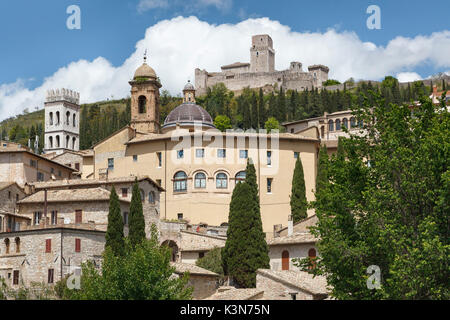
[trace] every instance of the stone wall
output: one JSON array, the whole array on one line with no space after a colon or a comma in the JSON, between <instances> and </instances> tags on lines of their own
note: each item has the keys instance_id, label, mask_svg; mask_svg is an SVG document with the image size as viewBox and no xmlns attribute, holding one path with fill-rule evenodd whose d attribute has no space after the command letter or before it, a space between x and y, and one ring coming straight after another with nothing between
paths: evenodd
<instances>
[{"instance_id":1,"label":"stone wall","mask_svg":"<svg viewBox=\"0 0 450 320\"><path fill-rule=\"evenodd\" d=\"M80 155L76 154L72 152L64 152L64 153L52 159L54 161L59 163L73 168L78 170L80 172L84 171L83 170L82 168L83 162L83 157ZM76 163L77 165L78 163L79 169L77 169Z\"/></svg>"},{"instance_id":2,"label":"stone wall","mask_svg":"<svg viewBox=\"0 0 450 320\"><path fill-rule=\"evenodd\" d=\"M10 213L14 213L17 206L16 204L17 200L22 200L25 196L25 195L24 191L15 184L13 184L0 191L0 211L2 210Z\"/></svg>"},{"instance_id":3,"label":"stone wall","mask_svg":"<svg viewBox=\"0 0 450 320\"><path fill-rule=\"evenodd\" d=\"M218 286L218 281L217 276L202 275L190 274L189 279L187 286L193 287L193 291L192 296L193 299L198 300L204 299L210 296L215 293Z\"/></svg>"},{"instance_id":4,"label":"stone wall","mask_svg":"<svg viewBox=\"0 0 450 320\"><path fill-rule=\"evenodd\" d=\"M307 243L303 243L299 244L274 245L269 246L270 269L277 271L282 269L282 255L283 251L289 251L289 259L290 261L289 266L289 270L300 270L293 263L292 259L299 258L304 258L308 257L308 251L313 248L317 251L316 247L312 242L311 244Z\"/></svg>"},{"instance_id":5,"label":"stone wall","mask_svg":"<svg viewBox=\"0 0 450 320\"><path fill-rule=\"evenodd\" d=\"M269 300L292 300L292 296L288 292L297 292L296 299L299 300L313 300L313 295L306 292L300 291L297 287L288 285L261 274L257 272L256 281L256 288L264 291L264 299Z\"/></svg>"}]
</instances>

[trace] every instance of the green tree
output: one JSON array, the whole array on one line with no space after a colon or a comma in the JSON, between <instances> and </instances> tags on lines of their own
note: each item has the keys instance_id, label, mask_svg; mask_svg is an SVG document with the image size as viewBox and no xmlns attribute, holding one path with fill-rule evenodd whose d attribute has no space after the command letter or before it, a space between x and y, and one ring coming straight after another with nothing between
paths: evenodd
<instances>
[{"instance_id":1,"label":"green tree","mask_svg":"<svg viewBox=\"0 0 450 320\"><path fill-rule=\"evenodd\" d=\"M450 114L447 109L434 106L429 98L420 99L421 105L412 112L408 106L392 104L386 107L381 96L374 93L375 104L367 103L355 111L367 128L367 134L360 137L356 135L340 140L341 154L332 157L328 163L329 181L316 194L315 208L319 224L311 230L321 241L317 244L320 252L314 273L324 275L332 289L332 295L339 299L450 299L450 288L447 283L450 276L449 260L450 248L449 240L450 184L449 164L450 136ZM372 265L379 266L381 273L381 289L369 290L367 268ZM302 267L306 267L307 261L303 261Z\"/></svg>"},{"instance_id":2,"label":"green tree","mask_svg":"<svg viewBox=\"0 0 450 320\"><path fill-rule=\"evenodd\" d=\"M316 182L316 193L319 192L320 188L328 183L328 160L329 160L328 156L327 147L323 145L320 149L319 153L318 162L318 166Z\"/></svg>"},{"instance_id":3,"label":"green tree","mask_svg":"<svg viewBox=\"0 0 450 320\"><path fill-rule=\"evenodd\" d=\"M222 248L214 248L205 254L205 256L201 258L196 261L196 265L207 270L214 272L223 276L224 274L221 255Z\"/></svg>"},{"instance_id":4,"label":"green tree","mask_svg":"<svg viewBox=\"0 0 450 320\"><path fill-rule=\"evenodd\" d=\"M267 131L267 133L269 133L273 130L278 130L280 129L280 125L277 119L273 117L270 117L265 123L265 128Z\"/></svg>"},{"instance_id":5,"label":"green tree","mask_svg":"<svg viewBox=\"0 0 450 320\"><path fill-rule=\"evenodd\" d=\"M302 220L307 217L307 209L306 190L305 186L304 173L303 169L302 162L299 155L296 162L292 180L291 199L290 198L291 213L294 223Z\"/></svg>"},{"instance_id":6,"label":"green tree","mask_svg":"<svg viewBox=\"0 0 450 320\"><path fill-rule=\"evenodd\" d=\"M105 237L106 240L105 247L110 247L113 253L114 254L119 256L123 255L124 245L124 226L123 219L121 214L119 198L113 185L110 196L109 208L108 221L107 229Z\"/></svg>"},{"instance_id":7,"label":"green tree","mask_svg":"<svg viewBox=\"0 0 450 320\"><path fill-rule=\"evenodd\" d=\"M132 246L135 246L144 240L146 236L145 231L145 221L143 213L142 201L141 197L141 193L138 182L136 178L132 191L132 197L130 205L129 224L129 232L128 237Z\"/></svg>"},{"instance_id":8,"label":"green tree","mask_svg":"<svg viewBox=\"0 0 450 320\"><path fill-rule=\"evenodd\" d=\"M214 120L214 124L217 129L223 132L224 132L228 129L231 129L232 127L230 118L225 115L218 115Z\"/></svg>"},{"instance_id":9,"label":"green tree","mask_svg":"<svg viewBox=\"0 0 450 320\"><path fill-rule=\"evenodd\" d=\"M257 204L254 200L254 189L246 182L237 184L233 192L232 199L230 204L229 225L227 232L227 239L225 247L222 252L222 263L225 273L233 278L239 287L251 288L256 286L256 270L262 268L269 268L268 248L262 228L260 212Z\"/></svg>"},{"instance_id":10,"label":"green tree","mask_svg":"<svg viewBox=\"0 0 450 320\"><path fill-rule=\"evenodd\" d=\"M178 278L173 277L175 269L170 264L170 249L165 246L159 246L156 227L152 225L152 237L133 246L127 238L125 242L125 255L121 257L115 255L109 247L105 249L101 272L95 268L91 260L82 265L81 288L73 291L70 298L74 300L182 300L191 298L192 288L187 288L188 275Z\"/></svg>"}]
</instances>

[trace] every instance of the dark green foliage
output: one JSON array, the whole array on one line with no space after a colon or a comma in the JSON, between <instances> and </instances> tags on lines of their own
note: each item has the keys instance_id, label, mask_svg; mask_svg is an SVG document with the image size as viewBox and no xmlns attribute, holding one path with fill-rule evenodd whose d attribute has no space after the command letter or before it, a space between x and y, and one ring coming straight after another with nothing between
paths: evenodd
<instances>
[{"instance_id":1,"label":"dark green foliage","mask_svg":"<svg viewBox=\"0 0 450 320\"><path fill-rule=\"evenodd\" d=\"M101 273L90 260L82 265L81 289L74 290L69 298L75 300L183 300L191 298L192 289L186 287L188 279L187 273L179 279L171 277L175 270L170 264L171 253L169 248L159 245L156 228L153 224L151 239L147 239L133 246L127 238L125 242L125 253L123 257L115 256L109 248L104 251Z\"/></svg>"},{"instance_id":2,"label":"dark green foliage","mask_svg":"<svg viewBox=\"0 0 450 320\"><path fill-rule=\"evenodd\" d=\"M408 106L386 105L383 98L376 93L372 96L373 104L366 98L362 108L355 108L355 115L364 122L368 129L367 135L341 139L339 153L330 159L328 165L329 181L318 190L314 205L319 223L311 231L322 240L318 243L319 255L314 273L324 275L332 288L332 295L338 299L450 299L450 289L448 282L450 275L449 261L450 251L449 223L450 201L450 175L448 170L450 163L450 114L447 109L434 106L429 98L420 99L421 105L412 112ZM372 265L380 266L381 273L381 289L371 291L367 286L367 268Z\"/></svg>"},{"instance_id":3,"label":"dark green foliage","mask_svg":"<svg viewBox=\"0 0 450 320\"><path fill-rule=\"evenodd\" d=\"M295 223L304 219L307 217L307 207L306 192L303 167L301 161L300 156L297 159L293 175L291 195L290 203L291 209L291 213L294 223Z\"/></svg>"},{"instance_id":4,"label":"dark green foliage","mask_svg":"<svg viewBox=\"0 0 450 320\"><path fill-rule=\"evenodd\" d=\"M139 190L139 186L137 178L133 186L131 204L130 203L129 226L129 232L128 237L132 246L136 246L144 240L146 236L145 231L145 222L143 212L142 202L140 188Z\"/></svg>"},{"instance_id":5,"label":"dark green foliage","mask_svg":"<svg viewBox=\"0 0 450 320\"><path fill-rule=\"evenodd\" d=\"M199 259L196 261L196 265L207 270L214 272L221 275L225 275L224 274L222 263L221 253L222 249L220 248L215 248L210 251L206 253L204 257Z\"/></svg>"},{"instance_id":6,"label":"dark green foliage","mask_svg":"<svg viewBox=\"0 0 450 320\"><path fill-rule=\"evenodd\" d=\"M326 146L322 146L320 149L319 153L318 162L318 166L316 182L316 193L319 192L320 188L328 183L328 162L329 160Z\"/></svg>"},{"instance_id":7,"label":"dark green foliage","mask_svg":"<svg viewBox=\"0 0 450 320\"><path fill-rule=\"evenodd\" d=\"M119 198L113 185L111 192L109 205L108 224L105 239L106 239L105 248L110 247L113 253L114 254L119 256L123 255L124 245L124 224L120 208Z\"/></svg>"},{"instance_id":8,"label":"dark green foliage","mask_svg":"<svg viewBox=\"0 0 450 320\"><path fill-rule=\"evenodd\" d=\"M246 173L246 177L245 182L251 186L252 190L253 190L254 200L258 202L258 208L259 206L259 197L257 180L255 167L251 158L247 158Z\"/></svg>"},{"instance_id":9,"label":"dark green foliage","mask_svg":"<svg viewBox=\"0 0 450 320\"><path fill-rule=\"evenodd\" d=\"M229 223L226 245L222 252L222 263L225 273L233 278L236 282L238 286L246 288L254 288L256 285L256 270L262 268L269 268L268 248L262 228L261 218L258 205L254 200L254 190L247 182L237 184L233 192L232 199L230 204Z\"/></svg>"}]
</instances>

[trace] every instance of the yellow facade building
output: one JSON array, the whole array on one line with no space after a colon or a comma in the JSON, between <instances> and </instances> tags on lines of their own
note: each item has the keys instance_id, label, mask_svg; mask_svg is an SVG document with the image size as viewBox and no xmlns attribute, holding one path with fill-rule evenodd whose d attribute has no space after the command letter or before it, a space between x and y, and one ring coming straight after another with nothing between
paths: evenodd
<instances>
[{"instance_id":1,"label":"yellow facade building","mask_svg":"<svg viewBox=\"0 0 450 320\"><path fill-rule=\"evenodd\" d=\"M296 158L300 157L304 170L307 197L309 201L314 199L317 159L320 142L319 130L315 127L309 127L297 133L257 133L253 131L235 131L221 132L216 129L208 112L201 107L195 104L195 89L191 83L187 84L183 91L184 102L169 114L163 124L159 123L159 90L161 86L154 70L144 62L137 70L131 84L131 124L93 146L92 151L83 155L83 169L82 176L96 179L114 178L132 175L148 175L167 191L160 196L161 219L172 220L184 219L193 224L225 225L228 221L229 207L234 186L245 178L246 161L249 157L254 164L256 169L259 188L263 229L268 235L272 235L275 225L287 225L290 209L291 184Z\"/></svg>"}]
</instances>

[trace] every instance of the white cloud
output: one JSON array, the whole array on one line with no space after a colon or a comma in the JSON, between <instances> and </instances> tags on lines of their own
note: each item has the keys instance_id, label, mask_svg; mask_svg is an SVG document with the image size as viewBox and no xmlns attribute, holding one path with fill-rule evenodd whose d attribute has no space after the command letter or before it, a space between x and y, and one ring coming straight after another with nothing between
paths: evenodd
<instances>
[{"instance_id":1,"label":"white cloud","mask_svg":"<svg viewBox=\"0 0 450 320\"><path fill-rule=\"evenodd\" d=\"M140 0L137 7L139 12L145 12L145 11L157 8L165 8L169 6L169 4L168 0Z\"/></svg>"},{"instance_id":2,"label":"white cloud","mask_svg":"<svg viewBox=\"0 0 450 320\"><path fill-rule=\"evenodd\" d=\"M400 72L402 73L398 73L396 77L397 78L399 82L411 82L419 80L422 80L422 78L418 73L414 72Z\"/></svg>"},{"instance_id":3,"label":"white cloud","mask_svg":"<svg viewBox=\"0 0 450 320\"><path fill-rule=\"evenodd\" d=\"M0 120L19 113L26 108L33 110L36 105L42 106L47 89L66 87L80 92L83 103L114 97L119 98L128 96L130 88L128 82L132 77L135 70L141 63L145 49L149 50L148 63L154 68L161 80L163 87L175 95L179 93L188 79L194 80L194 71L196 67L210 71L220 71L220 66L238 61L249 61L249 49L252 35L265 33L270 34L273 39L276 52L276 69L281 70L288 68L290 61L302 61L305 70L310 64L324 64L330 67L330 77L342 81L349 78L378 80L387 75L402 75L412 73L416 67L426 65L447 70L450 66L450 31L437 32L429 35L412 38L398 37L392 40L384 47L368 42L362 42L354 32L338 32L332 28L323 33L303 33L293 32L289 27L267 18L249 19L236 24L213 25L193 17L179 17L161 21L146 30L145 37L136 44L135 50L121 66L114 67L105 59L100 57L92 61L80 60L58 70L35 89L29 89L27 82L19 79L14 83L0 85Z\"/></svg>"}]
</instances>

